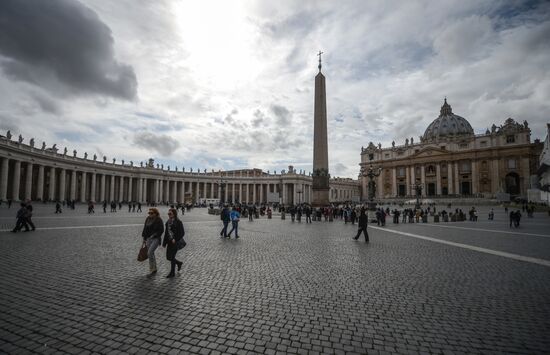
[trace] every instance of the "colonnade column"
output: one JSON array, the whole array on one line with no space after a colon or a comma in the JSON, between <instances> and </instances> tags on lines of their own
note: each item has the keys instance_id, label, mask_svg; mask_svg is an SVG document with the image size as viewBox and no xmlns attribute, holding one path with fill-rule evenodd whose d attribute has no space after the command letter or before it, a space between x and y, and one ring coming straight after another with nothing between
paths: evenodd
<instances>
[{"instance_id":1,"label":"colonnade column","mask_svg":"<svg viewBox=\"0 0 550 355\"><path fill-rule=\"evenodd\" d=\"M163 180L157 180L158 182L157 191L158 189L158 195L157 202L161 202L161 204L164 200L164 184Z\"/></svg>"},{"instance_id":2,"label":"colonnade column","mask_svg":"<svg viewBox=\"0 0 550 355\"><path fill-rule=\"evenodd\" d=\"M96 202L96 183L97 177L96 173L92 173L91 176L91 182L90 197L90 201L95 202Z\"/></svg>"},{"instance_id":3,"label":"colonnade column","mask_svg":"<svg viewBox=\"0 0 550 355\"><path fill-rule=\"evenodd\" d=\"M171 202L176 203L178 201L177 192L178 183L179 182L175 181L173 183L173 191L172 193L173 201Z\"/></svg>"},{"instance_id":4,"label":"colonnade column","mask_svg":"<svg viewBox=\"0 0 550 355\"><path fill-rule=\"evenodd\" d=\"M86 172L82 172L81 177L81 183L80 200L82 203L86 202L86 192L87 182L86 180L87 174ZM91 197L90 200L93 200L93 197Z\"/></svg>"},{"instance_id":5,"label":"colonnade column","mask_svg":"<svg viewBox=\"0 0 550 355\"><path fill-rule=\"evenodd\" d=\"M256 184L252 184L253 188L253 204L256 204L257 200L256 189L257 191L257 186Z\"/></svg>"},{"instance_id":6,"label":"colonnade column","mask_svg":"<svg viewBox=\"0 0 550 355\"><path fill-rule=\"evenodd\" d=\"M21 176L20 177L21 165L21 161L16 160L15 162L13 178L12 193L12 200L15 201L19 201L20 180Z\"/></svg>"},{"instance_id":7,"label":"colonnade column","mask_svg":"<svg viewBox=\"0 0 550 355\"><path fill-rule=\"evenodd\" d=\"M148 196L148 188L147 179L142 179L142 187L141 194L142 192L141 198L141 202L147 202Z\"/></svg>"},{"instance_id":8,"label":"colonnade column","mask_svg":"<svg viewBox=\"0 0 550 355\"><path fill-rule=\"evenodd\" d=\"M52 201L55 201L55 190L56 180L55 171L55 167L51 167L50 169L49 188L48 198Z\"/></svg>"},{"instance_id":9,"label":"colonnade column","mask_svg":"<svg viewBox=\"0 0 550 355\"><path fill-rule=\"evenodd\" d=\"M138 180L137 189L137 201L140 203L144 202L143 201L143 178L139 178Z\"/></svg>"},{"instance_id":10,"label":"colonnade column","mask_svg":"<svg viewBox=\"0 0 550 355\"><path fill-rule=\"evenodd\" d=\"M154 183L153 200L154 203L158 203L159 201L159 180L157 179L155 179Z\"/></svg>"},{"instance_id":11,"label":"colonnade column","mask_svg":"<svg viewBox=\"0 0 550 355\"><path fill-rule=\"evenodd\" d=\"M61 201L65 200L66 196L65 197L66 185L66 171L65 169L61 169L60 174L60 179L59 200Z\"/></svg>"},{"instance_id":12,"label":"colonnade column","mask_svg":"<svg viewBox=\"0 0 550 355\"><path fill-rule=\"evenodd\" d=\"M198 202L200 198L199 189L199 183L197 180L196 184L195 199L196 202Z\"/></svg>"},{"instance_id":13,"label":"colonnade column","mask_svg":"<svg viewBox=\"0 0 550 355\"><path fill-rule=\"evenodd\" d=\"M282 186L282 204L287 204L287 188L285 183L283 183Z\"/></svg>"},{"instance_id":14,"label":"colonnade column","mask_svg":"<svg viewBox=\"0 0 550 355\"><path fill-rule=\"evenodd\" d=\"M259 186L260 190L259 191L259 202L260 204L263 203L263 184L260 183Z\"/></svg>"},{"instance_id":15,"label":"colonnade column","mask_svg":"<svg viewBox=\"0 0 550 355\"><path fill-rule=\"evenodd\" d=\"M3 157L2 162L0 181L0 201L6 201L7 199L8 176L9 160L8 158L4 158Z\"/></svg>"},{"instance_id":16,"label":"colonnade column","mask_svg":"<svg viewBox=\"0 0 550 355\"><path fill-rule=\"evenodd\" d=\"M110 186L109 199L110 201L114 201L115 199L114 190L115 192L115 177L116 176L112 175L110 177Z\"/></svg>"},{"instance_id":17,"label":"colonnade column","mask_svg":"<svg viewBox=\"0 0 550 355\"><path fill-rule=\"evenodd\" d=\"M76 200L76 180L77 174L76 170L72 170L71 178L70 193L70 200L72 201Z\"/></svg>"},{"instance_id":18,"label":"colonnade column","mask_svg":"<svg viewBox=\"0 0 550 355\"><path fill-rule=\"evenodd\" d=\"M105 192L106 186L105 187L106 181L106 175L104 174L101 175L100 188L100 201L102 202L106 200L105 196Z\"/></svg>"},{"instance_id":19,"label":"colonnade column","mask_svg":"<svg viewBox=\"0 0 550 355\"><path fill-rule=\"evenodd\" d=\"M130 175L130 177L128 177L128 202L130 202L134 201L133 196L133 179Z\"/></svg>"},{"instance_id":20,"label":"colonnade column","mask_svg":"<svg viewBox=\"0 0 550 355\"><path fill-rule=\"evenodd\" d=\"M235 184L233 181L232 186L232 191L231 198L231 202L234 204L236 200L235 197Z\"/></svg>"},{"instance_id":21,"label":"colonnade column","mask_svg":"<svg viewBox=\"0 0 550 355\"><path fill-rule=\"evenodd\" d=\"M37 188L37 192L36 199L38 200L42 200L44 199L43 195L44 183L44 167L43 165L39 165L38 170Z\"/></svg>"},{"instance_id":22,"label":"colonnade column","mask_svg":"<svg viewBox=\"0 0 550 355\"><path fill-rule=\"evenodd\" d=\"M27 167L26 174L25 179L26 177L25 192L25 199L27 200L31 200L32 196L32 182L33 164L31 163L27 163Z\"/></svg>"},{"instance_id":23,"label":"colonnade column","mask_svg":"<svg viewBox=\"0 0 550 355\"><path fill-rule=\"evenodd\" d=\"M124 176L120 176L119 181L119 197L118 201L121 202L124 200L124 194L123 196L124 188Z\"/></svg>"}]
</instances>

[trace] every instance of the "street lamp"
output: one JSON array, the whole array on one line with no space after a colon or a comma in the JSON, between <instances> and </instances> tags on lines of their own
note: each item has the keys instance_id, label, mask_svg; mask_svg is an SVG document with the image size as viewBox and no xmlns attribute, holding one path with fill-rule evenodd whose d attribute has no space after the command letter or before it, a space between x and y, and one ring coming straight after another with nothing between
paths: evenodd
<instances>
[{"instance_id":1,"label":"street lamp","mask_svg":"<svg viewBox=\"0 0 550 355\"><path fill-rule=\"evenodd\" d=\"M364 166L361 167L360 174L362 177L369 177L368 186L368 209L370 214L369 219L375 218L374 213L376 209L376 202L375 204L374 199L376 188L376 184L373 178L380 176L381 172L382 172L382 168L378 167L379 168L374 168L371 163L368 168Z\"/></svg>"},{"instance_id":2,"label":"street lamp","mask_svg":"<svg viewBox=\"0 0 550 355\"><path fill-rule=\"evenodd\" d=\"M422 193L423 188L423 184L421 183L414 183L412 184L411 185L411 189L413 189L415 191L416 195L416 200L415 209L419 209L421 204L420 205L420 200L419 200Z\"/></svg>"},{"instance_id":3,"label":"street lamp","mask_svg":"<svg viewBox=\"0 0 550 355\"><path fill-rule=\"evenodd\" d=\"M227 181L220 178L219 182L218 183L220 187L220 203L222 206L225 202L225 198L224 200L225 194L225 189L227 182Z\"/></svg>"}]
</instances>

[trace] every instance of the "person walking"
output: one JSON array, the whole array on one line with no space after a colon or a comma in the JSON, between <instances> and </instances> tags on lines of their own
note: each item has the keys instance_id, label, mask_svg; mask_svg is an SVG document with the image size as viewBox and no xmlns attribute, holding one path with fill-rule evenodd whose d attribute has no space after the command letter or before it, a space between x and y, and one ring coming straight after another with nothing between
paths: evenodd
<instances>
[{"instance_id":1,"label":"person walking","mask_svg":"<svg viewBox=\"0 0 550 355\"><path fill-rule=\"evenodd\" d=\"M55 208L56 208L55 212L56 214L58 213L62 213L61 204L58 202L56 202Z\"/></svg>"},{"instance_id":2,"label":"person walking","mask_svg":"<svg viewBox=\"0 0 550 355\"><path fill-rule=\"evenodd\" d=\"M310 206L306 206L305 211L306 219L306 223L312 223L311 214L312 213L311 208Z\"/></svg>"},{"instance_id":3,"label":"person walking","mask_svg":"<svg viewBox=\"0 0 550 355\"><path fill-rule=\"evenodd\" d=\"M151 274L155 274L157 272L157 268L155 256L155 251L160 244L162 235L164 231L164 225L159 212L157 208L150 208L148 212L148 216L145 221L144 227L142 233L143 242L146 244L148 251L148 255L150 271Z\"/></svg>"},{"instance_id":4,"label":"person walking","mask_svg":"<svg viewBox=\"0 0 550 355\"><path fill-rule=\"evenodd\" d=\"M360 237L361 233L364 233L365 238L365 242L368 243L369 241L369 236L367 230L368 222L368 218L365 212L365 208L361 208L360 213L358 220L358 231L355 237L354 236L354 240L358 240L359 236Z\"/></svg>"},{"instance_id":5,"label":"person walking","mask_svg":"<svg viewBox=\"0 0 550 355\"><path fill-rule=\"evenodd\" d=\"M29 201L25 206L27 211L25 217L25 222L24 224L26 228L26 231L28 231L28 227L30 226L32 231L35 231L36 228L33 222L32 223L33 207L32 205Z\"/></svg>"},{"instance_id":6,"label":"person walking","mask_svg":"<svg viewBox=\"0 0 550 355\"><path fill-rule=\"evenodd\" d=\"M138 207L137 212L142 212L142 207L141 209L142 205L141 202L138 202L137 207Z\"/></svg>"},{"instance_id":7,"label":"person walking","mask_svg":"<svg viewBox=\"0 0 550 355\"><path fill-rule=\"evenodd\" d=\"M183 238L185 234L184 227L182 221L177 218L177 210L171 207L168 212L168 219L165 226L165 231L162 246L166 248L166 258L170 261L171 265L170 272L166 277L171 278L175 276L175 269L177 264L178 272L179 272L182 266L182 262L176 259L176 256L178 249L177 243Z\"/></svg>"},{"instance_id":8,"label":"person walking","mask_svg":"<svg viewBox=\"0 0 550 355\"><path fill-rule=\"evenodd\" d=\"M220 218L223 224L223 228L220 232L220 237L225 238L227 238L227 231L228 225L231 219L230 218L230 213L228 209L227 205L224 205L220 215Z\"/></svg>"},{"instance_id":9,"label":"person walking","mask_svg":"<svg viewBox=\"0 0 550 355\"><path fill-rule=\"evenodd\" d=\"M235 233L235 238L237 239L239 238L238 231L238 224L240 220L240 214L237 208L238 207L233 207L231 212L230 213L230 219L232 224L232 228L228 234L227 238L231 239L230 238L233 231L234 229Z\"/></svg>"},{"instance_id":10,"label":"person walking","mask_svg":"<svg viewBox=\"0 0 550 355\"><path fill-rule=\"evenodd\" d=\"M26 210L26 205L23 201L20 205L20 209L18 211L16 215L16 224L14 228L13 228L11 232L16 233L22 229L24 225L25 227L25 231L29 231L28 225L26 223L26 216L28 212L27 208Z\"/></svg>"}]
</instances>

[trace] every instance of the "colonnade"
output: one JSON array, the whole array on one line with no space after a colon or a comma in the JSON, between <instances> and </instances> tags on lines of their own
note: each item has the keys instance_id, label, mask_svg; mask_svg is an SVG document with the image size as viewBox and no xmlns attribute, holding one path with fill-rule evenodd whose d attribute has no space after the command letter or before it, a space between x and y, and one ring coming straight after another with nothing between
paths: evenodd
<instances>
[{"instance_id":1,"label":"colonnade","mask_svg":"<svg viewBox=\"0 0 550 355\"><path fill-rule=\"evenodd\" d=\"M173 203L184 202L197 202L203 199L218 199L230 203L256 203L279 202L286 204L309 203L312 197L312 184L311 177L294 173L277 175L245 176L235 174L221 177L216 175L178 172L170 172L160 169L145 168L119 169L96 169L52 162L47 164L3 157L0 163L0 200L4 201L8 200L61 201L66 200L82 202L100 202L104 201ZM355 185L355 193L353 187L335 185L331 187L331 201L343 201L359 194L359 185Z\"/></svg>"}]
</instances>

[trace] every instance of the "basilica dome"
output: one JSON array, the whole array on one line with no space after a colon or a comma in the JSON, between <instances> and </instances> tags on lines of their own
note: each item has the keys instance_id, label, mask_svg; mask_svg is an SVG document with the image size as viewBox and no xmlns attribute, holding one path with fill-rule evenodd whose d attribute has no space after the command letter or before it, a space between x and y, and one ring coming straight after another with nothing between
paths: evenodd
<instances>
[{"instance_id":1,"label":"basilica dome","mask_svg":"<svg viewBox=\"0 0 550 355\"><path fill-rule=\"evenodd\" d=\"M445 138L464 136L473 136L474 132L469 122L463 117L453 114L451 107L447 102L445 97L444 105L441 108L440 114L427 128L423 136L423 141L438 141Z\"/></svg>"}]
</instances>

